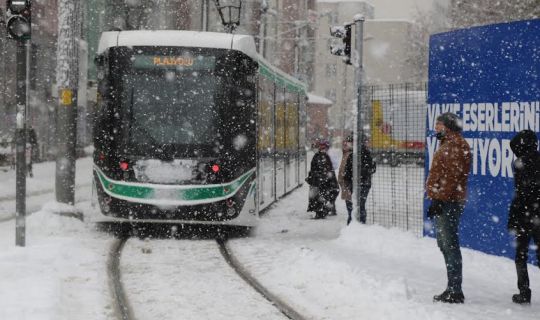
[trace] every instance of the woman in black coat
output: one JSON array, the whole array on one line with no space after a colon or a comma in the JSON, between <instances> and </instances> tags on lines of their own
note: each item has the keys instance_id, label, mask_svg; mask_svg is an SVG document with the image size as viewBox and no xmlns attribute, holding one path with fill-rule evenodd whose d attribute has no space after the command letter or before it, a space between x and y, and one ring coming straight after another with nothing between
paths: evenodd
<instances>
[{"instance_id":1,"label":"woman in black coat","mask_svg":"<svg viewBox=\"0 0 540 320\"><path fill-rule=\"evenodd\" d=\"M538 147L538 142L536 134L532 131L528 130L523 130L516 135L510 142L511 148L517 158L514 163L513 167L515 187L515 194L510 207L508 225L508 229L516 236L516 251L515 260L518 282L519 294L515 294L512 298L513 302L519 304L530 303L531 293L527 268L529 245L530 240L533 239L535 243L538 262L540 262L540 153L537 151Z\"/></svg>"},{"instance_id":2,"label":"woman in black coat","mask_svg":"<svg viewBox=\"0 0 540 320\"><path fill-rule=\"evenodd\" d=\"M307 211L311 211L315 212L315 219L324 219L334 208L335 199L339 193L339 189L333 166L330 158L327 153L330 144L325 140L320 141L318 146L319 150L314 156L311 162L310 171L306 181L310 186L309 202Z\"/></svg>"}]
</instances>

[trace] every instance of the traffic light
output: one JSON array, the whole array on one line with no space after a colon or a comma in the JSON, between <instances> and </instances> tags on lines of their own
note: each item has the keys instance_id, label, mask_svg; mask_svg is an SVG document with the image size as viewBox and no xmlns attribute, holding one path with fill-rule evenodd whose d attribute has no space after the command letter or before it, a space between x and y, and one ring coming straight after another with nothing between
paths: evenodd
<instances>
[{"instance_id":1,"label":"traffic light","mask_svg":"<svg viewBox=\"0 0 540 320\"><path fill-rule=\"evenodd\" d=\"M334 45L333 43L330 47L330 50L333 55L343 56L343 59L346 64L351 64L351 32L352 24L346 24L342 26L330 26L330 32L331 36L342 39L342 44Z\"/></svg>"},{"instance_id":2,"label":"traffic light","mask_svg":"<svg viewBox=\"0 0 540 320\"><path fill-rule=\"evenodd\" d=\"M31 0L6 0L6 23L8 38L19 40L26 40L30 39L31 33Z\"/></svg>"}]
</instances>

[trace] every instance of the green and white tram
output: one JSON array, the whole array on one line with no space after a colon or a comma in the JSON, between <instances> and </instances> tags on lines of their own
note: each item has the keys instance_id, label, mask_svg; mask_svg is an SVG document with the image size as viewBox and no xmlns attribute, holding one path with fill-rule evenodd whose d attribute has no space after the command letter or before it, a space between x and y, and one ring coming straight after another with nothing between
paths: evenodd
<instances>
[{"instance_id":1,"label":"green and white tram","mask_svg":"<svg viewBox=\"0 0 540 320\"><path fill-rule=\"evenodd\" d=\"M136 222L233 225L251 228L257 224L259 212L302 183L306 174L305 125L305 88L303 84L270 65L256 53L254 39L250 36L219 33L184 31L116 31L102 33L96 60L98 67L98 107L95 115L94 136L94 203L97 209L91 220L102 222Z\"/></svg>"}]
</instances>

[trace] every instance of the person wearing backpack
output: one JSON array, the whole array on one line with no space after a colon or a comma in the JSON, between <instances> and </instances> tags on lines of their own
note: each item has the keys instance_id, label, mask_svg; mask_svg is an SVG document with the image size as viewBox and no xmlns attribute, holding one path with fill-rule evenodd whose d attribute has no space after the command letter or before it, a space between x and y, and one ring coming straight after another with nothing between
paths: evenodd
<instances>
[{"instance_id":1,"label":"person wearing backpack","mask_svg":"<svg viewBox=\"0 0 540 320\"><path fill-rule=\"evenodd\" d=\"M512 296L512 302L519 304L526 304L530 303L531 297L531 291L529 287L529 280L527 267L529 244L532 238L536 246L536 253L538 261L540 261L540 154L538 151L538 140L536 134L530 130L523 130L516 135L510 142L510 146L516 157L513 167L515 190L509 211L508 228L511 233L515 235L516 245L515 263L516 267L519 293Z\"/></svg>"},{"instance_id":2,"label":"person wearing backpack","mask_svg":"<svg viewBox=\"0 0 540 320\"><path fill-rule=\"evenodd\" d=\"M359 220L362 224L366 223L367 214L366 207L365 207L367 199L371 186L372 175L376 172L376 164L373 160L371 153L366 144L366 140L364 140L361 146L361 161L360 184L360 201L358 205L360 213L359 216ZM343 179L345 188L347 188L352 196L353 189L353 153L351 152L348 156L345 166ZM352 201L346 202L348 213L347 226L352 220ZM350 139L351 145L353 140L351 135Z\"/></svg>"}]
</instances>

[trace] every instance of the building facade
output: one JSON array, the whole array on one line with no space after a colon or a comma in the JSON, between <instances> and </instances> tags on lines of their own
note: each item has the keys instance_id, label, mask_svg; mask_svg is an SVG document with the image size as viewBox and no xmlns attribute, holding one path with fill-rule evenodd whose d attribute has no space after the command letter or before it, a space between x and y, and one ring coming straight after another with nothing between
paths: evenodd
<instances>
[{"instance_id":1,"label":"building facade","mask_svg":"<svg viewBox=\"0 0 540 320\"><path fill-rule=\"evenodd\" d=\"M330 37L329 28L334 25L343 25L344 23L353 22L353 19L356 14L361 14L367 19L372 19L374 16L374 7L366 1L354 1L318 0L317 5L317 12L318 16L315 37L317 39L315 49L314 78L313 92L317 95L322 96L330 100L335 104L329 109L329 119L328 128L330 132L341 132L348 122L346 118L350 118L352 102L355 96L354 83L354 67L343 63L342 57L330 54L330 45L336 42L335 38Z\"/></svg>"},{"instance_id":2,"label":"building facade","mask_svg":"<svg viewBox=\"0 0 540 320\"><path fill-rule=\"evenodd\" d=\"M364 74L363 85L384 85L416 81L415 63L411 63L411 45L407 38L412 29L412 22L405 20L374 19L376 8L367 2L356 1L318 0L318 10L319 17L316 38L320 40L316 44L315 67L315 82L313 92L334 102L333 106L329 110L329 131L332 136L340 136L342 132L353 131L356 104L355 71L353 66L343 63L342 57L331 55L329 49L331 43L340 43L341 40L330 37L329 28L333 25L341 25L353 21L354 14L362 14L366 20L364 24L363 61ZM355 30L353 26L352 44L354 56Z\"/></svg>"},{"instance_id":3,"label":"building facade","mask_svg":"<svg viewBox=\"0 0 540 320\"><path fill-rule=\"evenodd\" d=\"M81 5L83 21L81 23L83 39L81 49L80 80L79 99L78 136L80 144L85 145L91 142L91 118L96 100L96 73L93 61L97 50L100 34L104 31L123 29L167 29L224 32L214 0L137 1L133 0L87 0ZM260 52L265 58L288 73L308 83L315 79L312 75L315 51L313 48L316 41L313 14L315 10L316 0L272 0L250 1L244 0L242 4L240 24L235 32L254 36ZM32 37L30 69L31 73L28 124L35 127L42 147L47 158L54 158L57 97L55 82L56 77L57 15L58 0L34 0L32 4ZM15 121L15 42L4 37L0 37L0 133L0 137L5 134L10 135L14 129ZM5 2L0 2L1 23L5 15Z\"/></svg>"},{"instance_id":4,"label":"building facade","mask_svg":"<svg viewBox=\"0 0 540 320\"><path fill-rule=\"evenodd\" d=\"M57 26L57 0L38 0L32 2L32 37L30 43L30 64L28 65L30 77L29 82L29 92L27 104L27 124L35 129L40 148L40 156L44 158L48 157L46 150L54 149L55 141L55 119L56 109L54 95L54 86L56 74L56 48ZM2 117L0 124L0 133L6 140L12 138L15 129L16 103L15 93L16 89L16 42L1 35L0 40L0 67L2 71L0 77L0 113ZM0 6L3 21L5 11L5 1ZM4 27L1 32L6 33Z\"/></svg>"}]
</instances>

